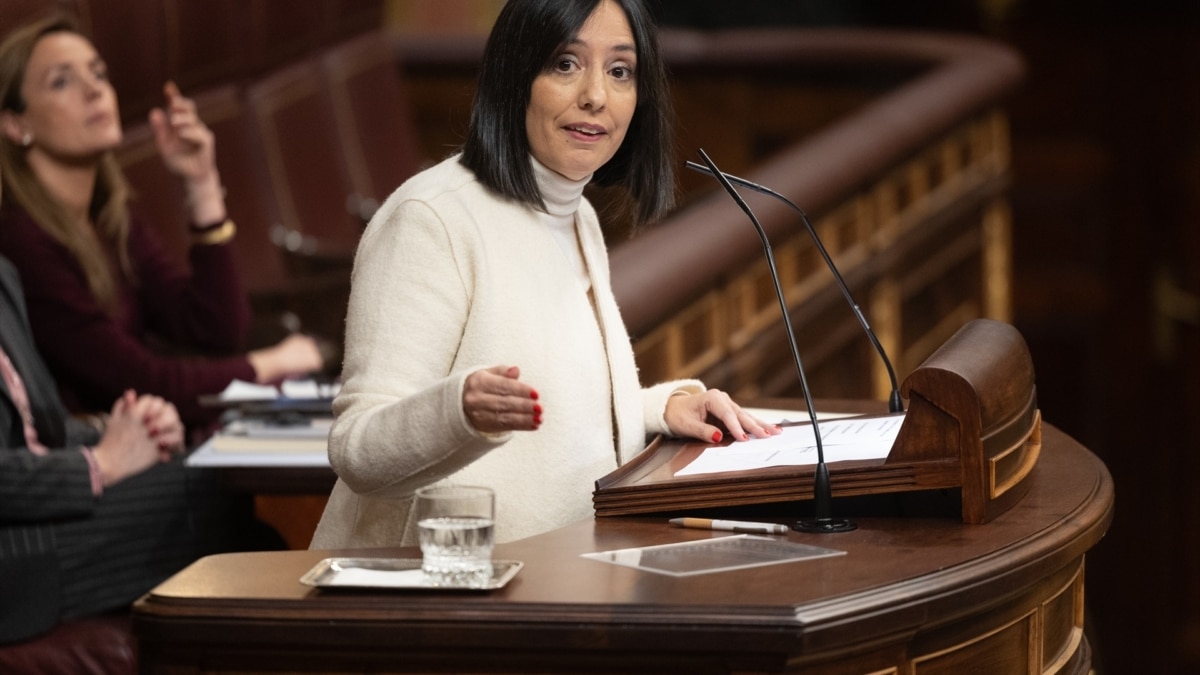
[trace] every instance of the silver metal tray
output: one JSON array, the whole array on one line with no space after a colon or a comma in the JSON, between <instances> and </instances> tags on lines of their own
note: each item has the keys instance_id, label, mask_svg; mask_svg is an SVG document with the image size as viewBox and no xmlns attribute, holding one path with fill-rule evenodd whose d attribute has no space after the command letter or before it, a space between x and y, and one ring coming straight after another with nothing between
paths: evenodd
<instances>
[{"instance_id":1,"label":"silver metal tray","mask_svg":"<svg viewBox=\"0 0 1200 675\"><path fill-rule=\"evenodd\" d=\"M342 557L323 559L300 578L300 582L313 587L323 588L461 591L482 591L498 589L507 584L523 566L521 561L492 560L493 575L483 586L434 586L428 583L421 569L422 561L417 559Z\"/></svg>"}]
</instances>

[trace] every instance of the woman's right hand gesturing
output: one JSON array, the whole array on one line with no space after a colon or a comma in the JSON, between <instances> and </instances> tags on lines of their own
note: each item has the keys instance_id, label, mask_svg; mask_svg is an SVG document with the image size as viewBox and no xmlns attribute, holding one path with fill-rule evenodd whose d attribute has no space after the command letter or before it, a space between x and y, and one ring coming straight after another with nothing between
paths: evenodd
<instances>
[{"instance_id":1,"label":"woman's right hand gesturing","mask_svg":"<svg viewBox=\"0 0 1200 675\"><path fill-rule=\"evenodd\" d=\"M515 366L496 366L471 373L465 381L463 395L463 409L469 421L478 431L486 433L499 433L516 430L536 430L542 422L542 408L538 400L538 394L531 386L519 380L520 370Z\"/></svg>"}]
</instances>

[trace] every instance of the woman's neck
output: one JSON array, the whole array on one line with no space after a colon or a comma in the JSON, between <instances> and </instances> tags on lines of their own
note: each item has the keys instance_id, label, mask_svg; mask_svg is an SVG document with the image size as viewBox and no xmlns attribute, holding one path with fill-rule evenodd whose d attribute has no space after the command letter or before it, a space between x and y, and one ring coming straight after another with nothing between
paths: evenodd
<instances>
[{"instance_id":1,"label":"woman's neck","mask_svg":"<svg viewBox=\"0 0 1200 675\"><path fill-rule=\"evenodd\" d=\"M591 179L590 175L579 181L569 179L543 165L531 156L531 163L539 190L542 196L547 213L554 216L572 216L578 208L582 198L584 188Z\"/></svg>"},{"instance_id":2,"label":"woman's neck","mask_svg":"<svg viewBox=\"0 0 1200 675\"><path fill-rule=\"evenodd\" d=\"M89 211L98 176L98 164L94 162L67 164L52 159L41 153L32 152L26 157L31 170L48 194L58 202L73 222L87 223L89 219Z\"/></svg>"}]
</instances>

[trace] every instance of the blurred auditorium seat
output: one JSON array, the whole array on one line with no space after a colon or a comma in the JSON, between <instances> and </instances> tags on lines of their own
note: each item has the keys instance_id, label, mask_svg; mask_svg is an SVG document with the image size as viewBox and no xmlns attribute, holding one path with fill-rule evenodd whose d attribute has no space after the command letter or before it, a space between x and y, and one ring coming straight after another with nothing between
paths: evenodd
<instances>
[{"instance_id":1,"label":"blurred auditorium seat","mask_svg":"<svg viewBox=\"0 0 1200 675\"><path fill-rule=\"evenodd\" d=\"M185 213L183 209L184 192L180 181L166 169L156 149L152 130L148 122L125 126L123 142L116 152L116 157L131 187L131 209L150 224L166 248L180 261L186 261L188 244Z\"/></svg>"},{"instance_id":2,"label":"blurred auditorium seat","mask_svg":"<svg viewBox=\"0 0 1200 675\"><path fill-rule=\"evenodd\" d=\"M347 208L366 222L391 192L421 168L421 159L411 106L400 75L400 65L391 41L383 31L371 31L329 48L320 57L320 63L352 192L347 197Z\"/></svg>"},{"instance_id":3,"label":"blurred auditorium seat","mask_svg":"<svg viewBox=\"0 0 1200 675\"><path fill-rule=\"evenodd\" d=\"M273 195L260 189L264 178L263 154L257 144L242 89L235 85L225 85L202 92L195 99L199 114L213 132L216 139L217 163L226 191L226 205L229 217L238 224L238 234L234 241L235 252L246 289L253 294L276 293L286 284L283 256L271 239L271 226L274 209L272 205Z\"/></svg>"},{"instance_id":4,"label":"blurred auditorium seat","mask_svg":"<svg viewBox=\"0 0 1200 675\"><path fill-rule=\"evenodd\" d=\"M22 642L0 646L0 673L7 675L135 675L138 671L137 641L131 629L131 618L126 612L65 621L46 633Z\"/></svg>"},{"instance_id":5,"label":"blurred auditorium seat","mask_svg":"<svg viewBox=\"0 0 1200 675\"><path fill-rule=\"evenodd\" d=\"M270 216L277 243L307 259L332 261L351 258L363 225L361 218L346 209L347 196L353 192L344 161L328 96L323 87L317 62L313 59L304 59L285 66L248 85L246 100L266 169L266 181L259 189L272 195Z\"/></svg>"}]
</instances>

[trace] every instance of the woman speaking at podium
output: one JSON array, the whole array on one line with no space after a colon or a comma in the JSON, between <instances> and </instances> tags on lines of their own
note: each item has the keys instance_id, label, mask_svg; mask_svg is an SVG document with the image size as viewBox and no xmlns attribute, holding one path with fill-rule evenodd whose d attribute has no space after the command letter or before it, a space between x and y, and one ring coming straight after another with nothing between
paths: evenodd
<instances>
[{"instance_id":1,"label":"woman speaking at podium","mask_svg":"<svg viewBox=\"0 0 1200 675\"><path fill-rule=\"evenodd\" d=\"M390 196L366 229L357 252L348 309L343 388L334 403L335 423L330 434L330 460L339 477L313 539L312 548L414 545L418 530L410 507L415 489L440 481L491 486L496 492L496 541L528 537L590 516L593 482L644 448L648 434L661 433L718 441L727 433L737 440L778 433L778 428L753 418L723 393L691 380L640 386L630 341L610 286L608 260L597 213L582 194L588 184L624 187L635 226L643 226L663 216L674 202L669 95L652 19L641 0L511 0L500 13L485 50L468 136L461 152L409 180Z\"/></svg>"}]
</instances>

